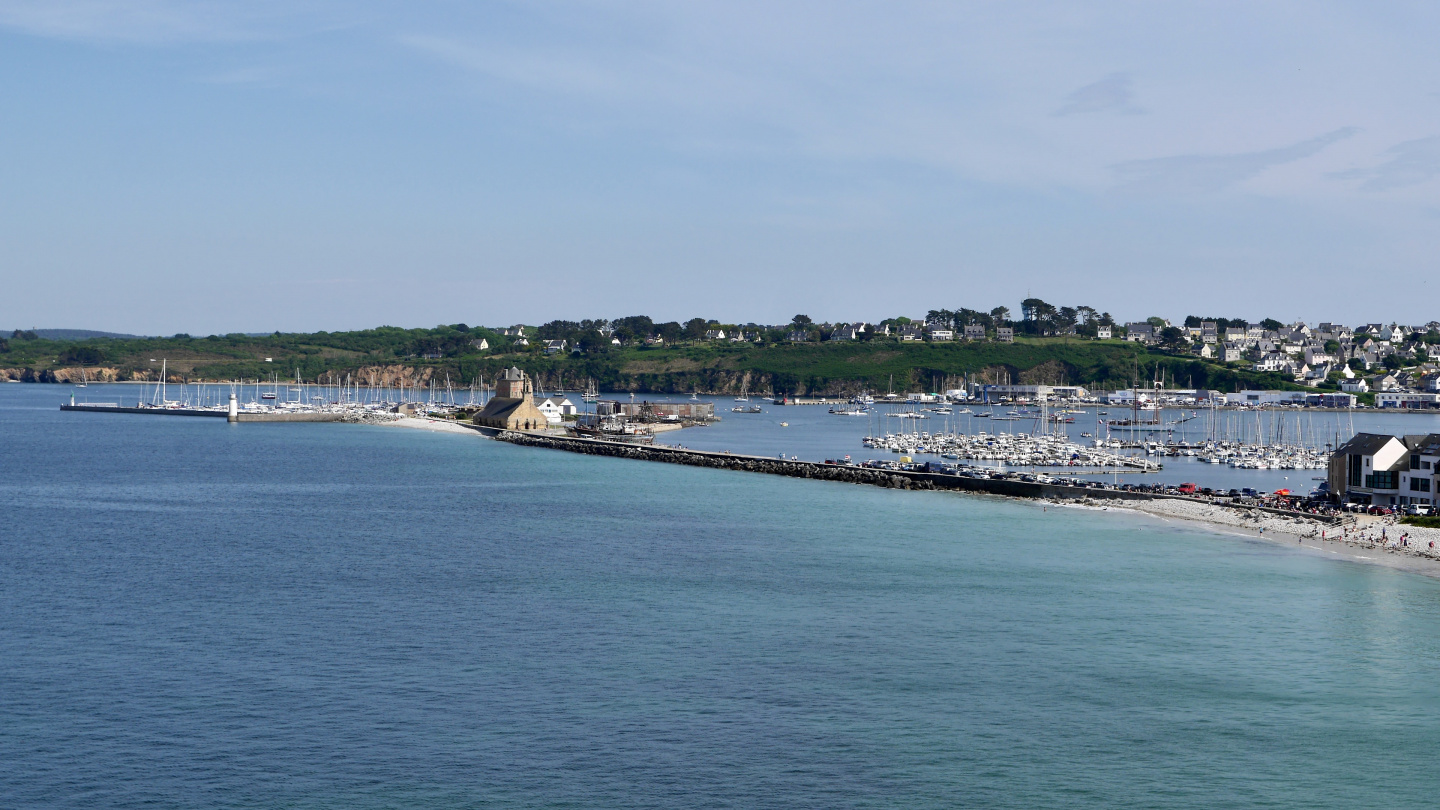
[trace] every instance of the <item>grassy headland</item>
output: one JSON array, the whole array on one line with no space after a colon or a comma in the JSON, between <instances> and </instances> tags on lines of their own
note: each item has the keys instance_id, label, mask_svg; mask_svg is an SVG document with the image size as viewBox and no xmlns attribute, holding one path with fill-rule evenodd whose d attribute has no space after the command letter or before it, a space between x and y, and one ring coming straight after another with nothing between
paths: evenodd
<instances>
[{"instance_id":1,"label":"grassy headland","mask_svg":"<svg viewBox=\"0 0 1440 810\"><path fill-rule=\"evenodd\" d=\"M660 346L616 346L597 341L579 351L544 353L540 339L524 347L492 330L460 324L429 329L382 328L352 332L192 337L62 340L10 336L0 342L0 378L49 383L79 379L82 367L88 378L102 380L156 380L164 359L172 380L217 381L279 378L331 382L349 377L362 383L388 384L450 379L456 387L468 387L477 376L491 382L499 370L515 364L536 376L545 388L576 388L593 378L601 389L669 393L781 390L797 394L841 395L866 390L899 392L960 387L961 382L1080 384L1094 389L1146 385L1160 373L1169 385L1233 391L1241 388L1296 389L1288 378L1115 340L1091 340L1075 337L1018 337L1015 342L903 342L888 338L851 342L797 343L784 342L742 343L683 341Z\"/></svg>"}]
</instances>

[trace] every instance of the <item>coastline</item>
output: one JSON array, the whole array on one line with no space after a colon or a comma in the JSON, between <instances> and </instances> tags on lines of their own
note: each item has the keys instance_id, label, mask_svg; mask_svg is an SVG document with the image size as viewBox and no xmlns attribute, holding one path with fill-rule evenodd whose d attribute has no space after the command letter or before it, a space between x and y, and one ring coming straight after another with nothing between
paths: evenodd
<instances>
[{"instance_id":1,"label":"coastline","mask_svg":"<svg viewBox=\"0 0 1440 810\"><path fill-rule=\"evenodd\" d=\"M1305 553L1356 563L1377 565L1440 579L1440 530L1385 523L1376 520L1367 524L1342 526L1252 511L1241 511L1203 503L1164 499L1143 501L1081 503L1047 500L1041 505L1102 511L1126 511L1164 522L1184 521L1213 534L1255 540ZM1400 534L1410 534L1410 547L1399 547ZM1433 539L1437 548L1428 547ZM1385 540L1382 546L1382 528Z\"/></svg>"},{"instance_id":2,"label":"coastline","mask_svg":"<svg viewBox=\"0 0 1440 810\"><path fill-rule=\"evenodd\" d=\"M1168 499L1142 500L1102 500L1036 499L1000 496L1041 506L1098 511L1125 511L1141 518L1166 522L1184 521L1203 531L1219 536L1255 540L1301 552L1354 563L1376 565L1440 579L1440 530L1398 525L1375 520L1362 524L1338 525L1252 510L1240 510L1205 503ZM476 430L452 422L418 417L402 417L377 424L384 426L446 433L484 436ZM1397 546L1401 533L1410 534L1411 545L1407 548ZM1387 545L1380 545L1383 528ZM1437 544L1435 550L1428 547L1431 540Z\"/></svg>"}]
</instances>

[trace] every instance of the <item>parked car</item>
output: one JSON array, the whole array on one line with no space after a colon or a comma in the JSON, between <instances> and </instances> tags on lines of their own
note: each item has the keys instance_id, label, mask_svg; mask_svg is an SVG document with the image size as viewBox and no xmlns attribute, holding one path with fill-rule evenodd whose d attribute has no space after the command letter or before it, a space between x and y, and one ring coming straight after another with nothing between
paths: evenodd
<instances>
[{"instance_id":1,"label":"parked car","mask_svg":"<svg viewBox=\"0 0 1440 810\"><path fill-rule=\"evenodd\" d=\"M1415 504L1411 504L1406 507L1405 512L1407 515L1418 516L1427 516L1431 514L1432 509L1429 505Z\"/></svg>"}]
</instances>

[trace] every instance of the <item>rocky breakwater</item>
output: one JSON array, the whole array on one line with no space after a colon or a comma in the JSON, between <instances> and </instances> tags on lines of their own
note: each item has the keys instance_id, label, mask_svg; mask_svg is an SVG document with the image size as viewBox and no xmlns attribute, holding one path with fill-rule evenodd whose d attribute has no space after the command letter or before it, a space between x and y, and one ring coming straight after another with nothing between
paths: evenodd
<instances>
[{"instance_id":1,"label":"rocky breakwater","mask_svg":"<svg viewBox=\"0 0 1440 810\"><path fill-rule=\"evenodd\" d=\"M769 474L790 477L870 485L896 489L962 491L1022 498L1145 500L1165 496L1115 490L1102 490L1008 479L975 478L939 472L903 471L691 450L660 445L637 445L609 441L545 435L527 432L504 431L496 435L497 439L519 445L560 450L576 453Z\"/></svg>"},{"instance_id":2,"label":"rocky breakwater","mask_svg":"<svg viewBox=\"0 0 1440 810\"><path fill-rule=\"evenodd\" d=\"M575 453L732 470L905 489L936 489L934 483L914 474L858 467L821 464L732 454L687 450L662 446L647 446L608 441L539 435L532 433L506 431L498 434L497 439L518 445L561 450Z\"/></svg>"}]
</instances>

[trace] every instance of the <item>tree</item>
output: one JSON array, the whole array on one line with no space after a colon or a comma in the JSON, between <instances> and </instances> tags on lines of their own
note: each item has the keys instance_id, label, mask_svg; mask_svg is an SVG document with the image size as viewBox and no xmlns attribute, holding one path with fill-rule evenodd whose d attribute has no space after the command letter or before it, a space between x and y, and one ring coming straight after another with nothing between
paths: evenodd
<instances>
[{"instance_id":1,"label":"tree","mask_svg":"<svg viewBox=\"0 0 1440 810\"><path fill-rule=\"evenodd\" d=\"M989 314L993 320L995 325L1005 325L1010 322L1011 314L1009 308L1002 306L997 306L991 310Z\"/></svg>"},{"instance_id":2,"label":"tree","mask_svg":"<svg viewBox=\"0 0 1440 810\"><path fill-rule=\"evenodd\" d=\"M702 318L692 318L684 324L684 338L691 340L699 340L703 338L709 326L709 322Z\"/></svg>"},{"instance_id":3,"label":"tree","mask_svg":"<svg viewBox=\"0 0 1440 810\"><path fill-rule=\"evenodd\" d=\"M1116 324L1114 319L1111 314L1107 312L1102 312L1099 318L1100 325L1109 326L1115 326Z\"/></svg>"},{"instance_id":4,"label":"tree","mask_svg":"<svg viewBox=\"0 0 1440 810\"><path fill-rule=\"evenodd\" d=\"M1262 328L1268 331L1278 331L1284 327L1284 324L1279 321L1272 318L1265 318L1260 324Z\"/></svg>"},{"instance_id":5,"label":"tree","mask_svg":"<svg viewBox=\"0 0 1440 810\"><path fill-rule=\"evenodd\" d=\"M18 340L38 340L38 335L33 330L25 330L23 331L18 329L13 332L11 338Z\"/></svg>"},{"instance_id":6,"label":"tree","mask_svg":"<svg viewBox=\"0 0 1440 810\"><path fill-rule=\"evenodd\" d=\"M809 316L801 314L797 314L792 318L791 325L795 330L807 330L812 327L813 321Z\"/></svg>"},{"instance_id":7,"label":"tree","mask_svg":"<svg viewBox=\"0 0 1440 810\"><path fill-rule=\"evenodd\" d=\"M1383 360L1383 364L1387 370L1399 370L1403 364L1401 359L1398 354L1391 353L1385 356Z\"/></svg>"},{"instance_id":8,"label":"tree","mask_svg":"<svg viewBox=\"0 0 1440 810\"><path fill-rule=\"evenodd\" d=\"M1072 307L1060 307L1054 318L1054 321L1057 327L1063 330L1068 329L1078 323L1080 318L1078 310Z\"/></svg>"},{"instance_id":9,"label":"tree","mask_svg":"<svg viewBox=\"0 0 1440 810\"><path fill-rule=\"evenodd\" d=\"M1161 346L1167 349L1177 351L1187 345L1189 341L1185 331L1178 327L1173 326L1163 327L1160 333L1159 338Z\"/></svg>"},{"instance_id":10,"label":"tree","mask_svg":"<svg viewBox=\"0 0 1440 810\"><path fill-rule=\"evenodd\" d=\"M1165 319L1157 316L1152 316L1146 319L1146 323L1152 326L1155 330L1160 330L1166 327Z\"/></svg>"},{"instance_id":11,"label":"tree","mask_svg":"<svg viewBox=\"0 0 1440 810\"><path fill-rule=\"evenodd\" d=\"M581 324L577 322L561 320L553 320L538 327L536 335L539 339L548 340L566 339L574 333L581 330Z\"/></svg>"}]
</instances>

